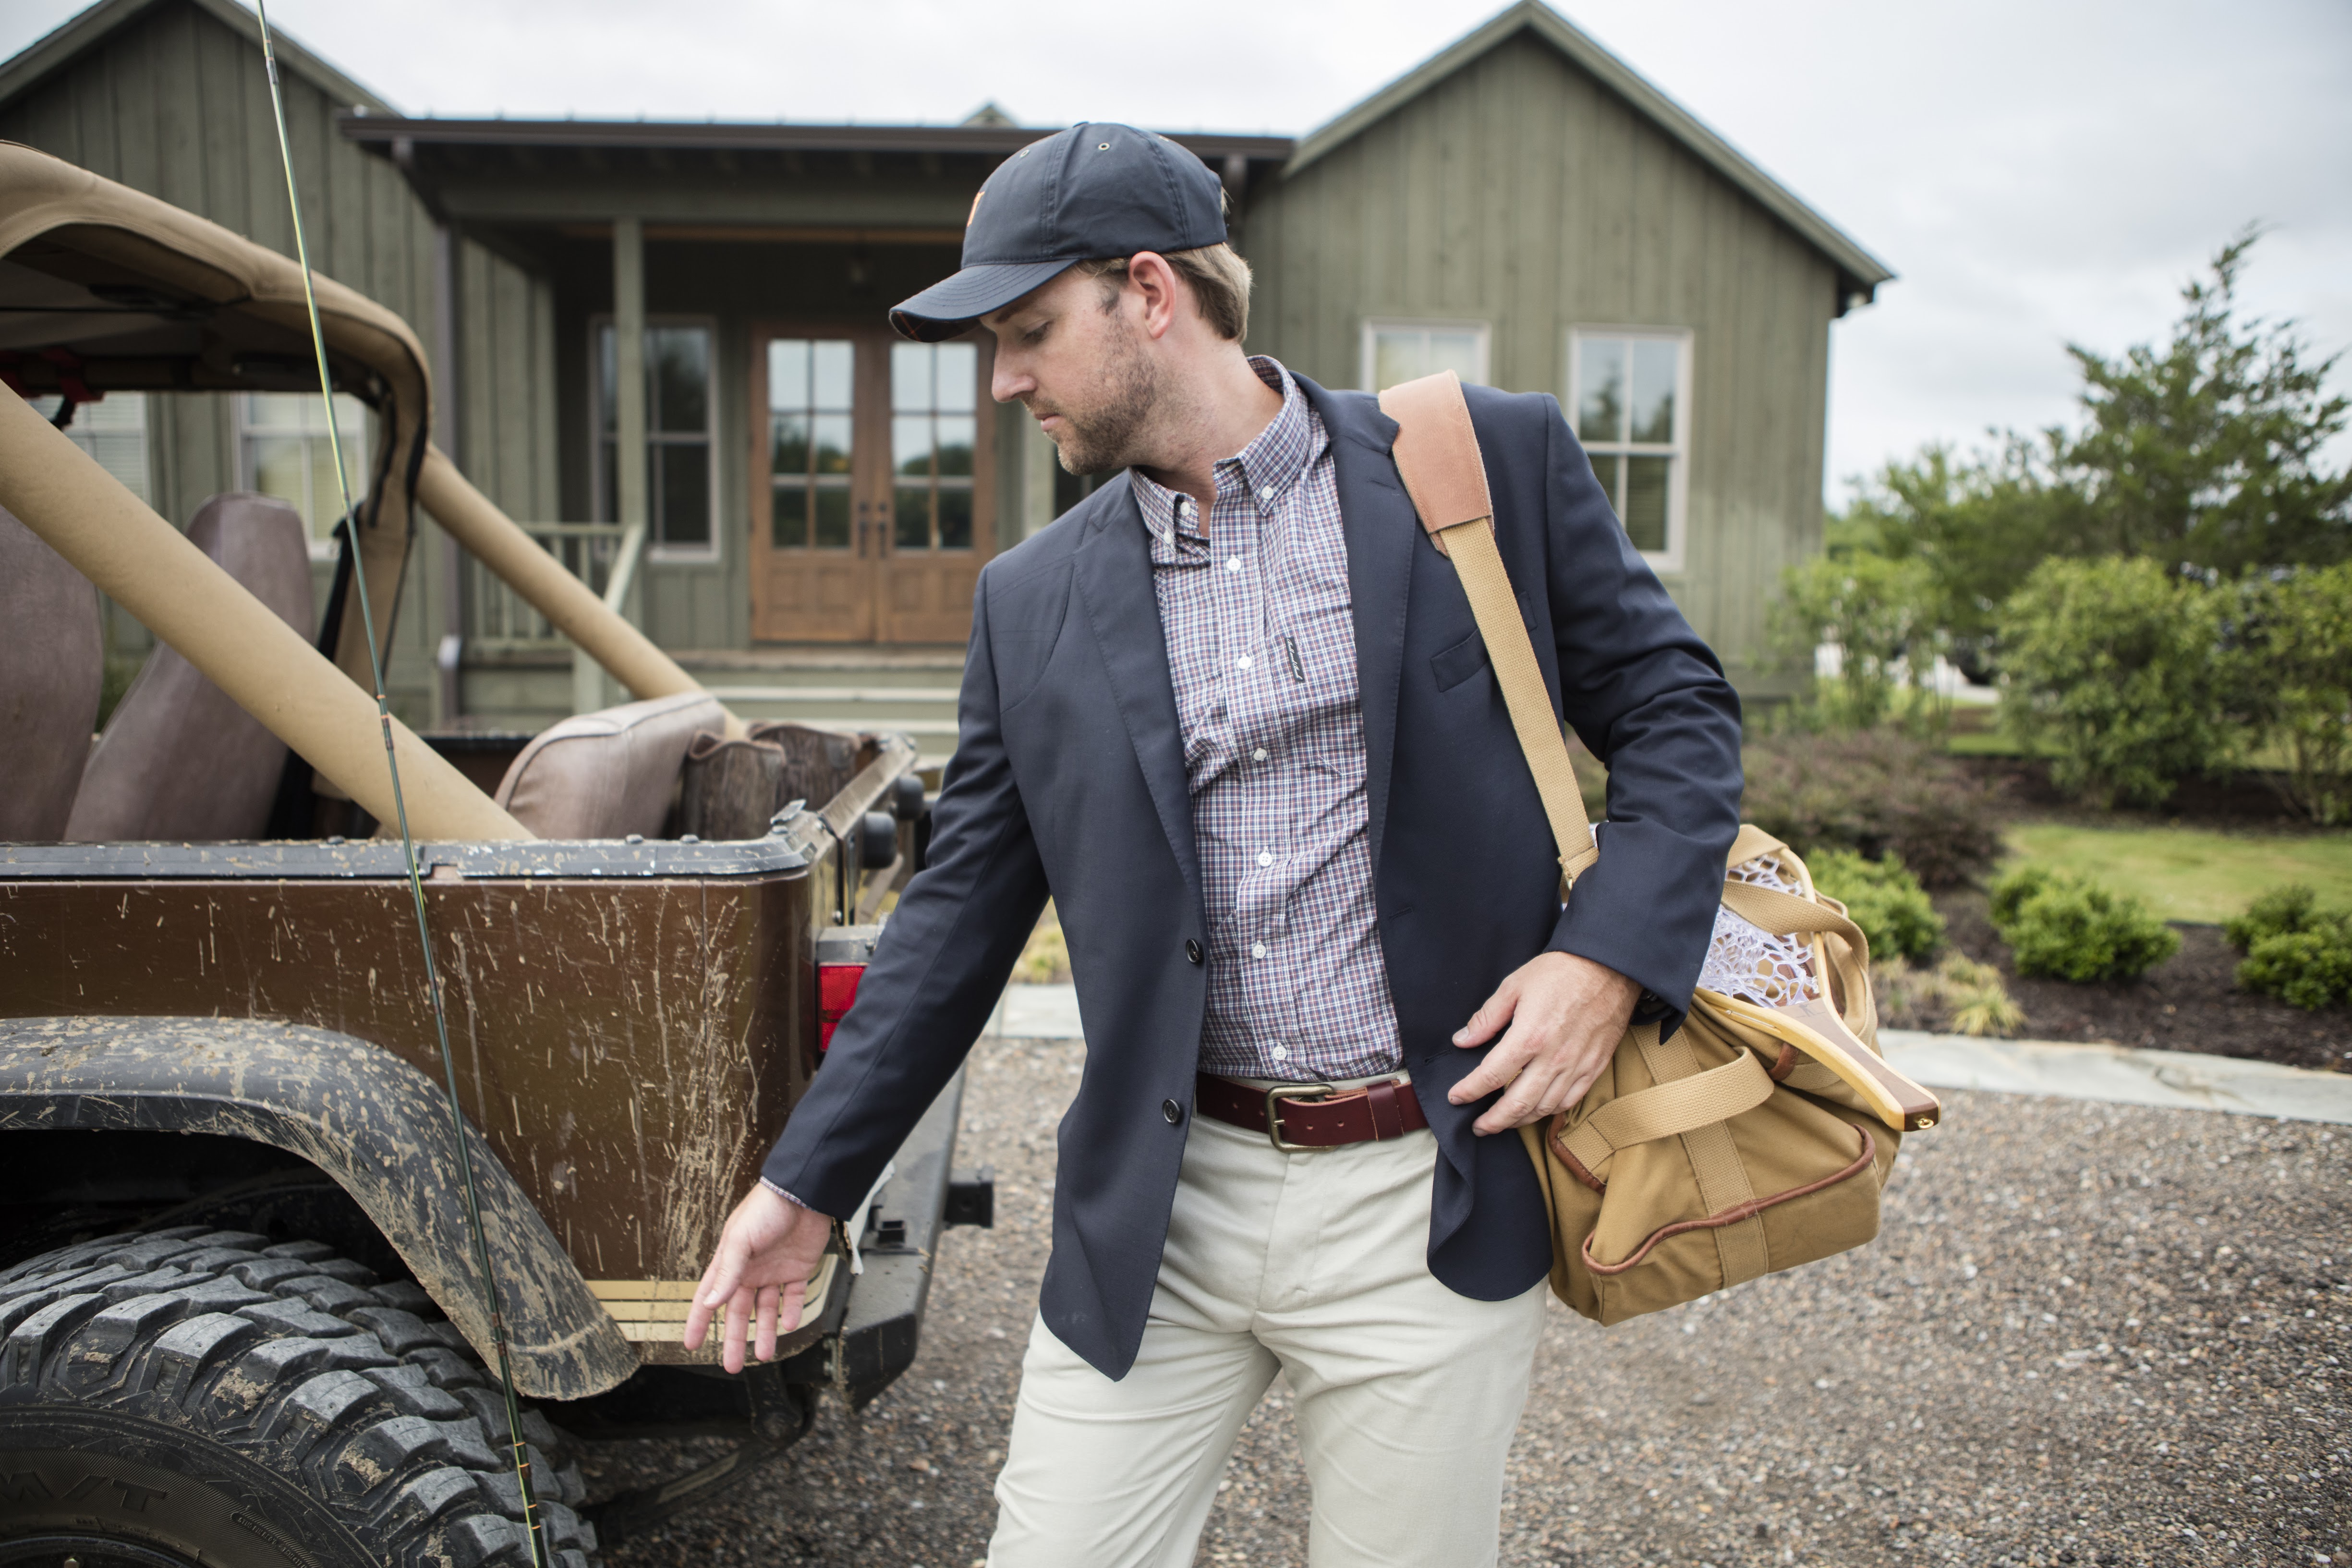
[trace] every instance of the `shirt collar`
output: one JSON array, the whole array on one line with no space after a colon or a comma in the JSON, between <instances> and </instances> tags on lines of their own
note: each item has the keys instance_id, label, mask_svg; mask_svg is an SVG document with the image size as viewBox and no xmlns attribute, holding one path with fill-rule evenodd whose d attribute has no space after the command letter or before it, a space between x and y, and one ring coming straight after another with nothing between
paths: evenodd
<instances>
[{"instance_id":1,"label":"shirt collar","mask_svg":"<svg viewBox=\"0 0 2352 1568\"><path fill-rule=\"evenodd\" d=\"M1214 465L1217 507L1255 497L1267 509L1280 502L1328 443L1320 422L1287 369L1270 356L1252 355L1247 363L1265 384L1283 393L1283 404L1270 423L1241 452ZM1132 469L1129 479L1150 539L1153 563L1171 565L1187 559L1206 559L1207 536L1190 500Z\"/></svg>"}]
</instances>

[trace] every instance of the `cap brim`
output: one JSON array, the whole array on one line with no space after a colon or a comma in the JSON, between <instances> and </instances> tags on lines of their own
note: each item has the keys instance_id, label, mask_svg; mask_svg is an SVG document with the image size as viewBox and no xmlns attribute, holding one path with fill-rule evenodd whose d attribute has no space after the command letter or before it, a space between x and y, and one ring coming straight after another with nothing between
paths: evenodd
<instances>
[{"instance_id":1,"label":"cap brim","mask_svg":"<svg viewBox=\"0 0 2352 1568\"><path fill-rule=\"evenodd\" d=\"M935 342L959 334L981 318L1000 310L1052 279L1076 264L1074 260L1050 260L1034 262L972 265L897 305L890 312L890 322L900 334L919 342Z\"/></svg>"}]
</instances>

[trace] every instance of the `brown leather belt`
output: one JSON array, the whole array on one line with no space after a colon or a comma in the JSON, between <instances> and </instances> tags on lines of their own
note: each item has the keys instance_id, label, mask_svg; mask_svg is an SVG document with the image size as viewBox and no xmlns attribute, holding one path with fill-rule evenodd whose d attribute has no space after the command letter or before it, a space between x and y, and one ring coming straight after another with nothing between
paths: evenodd
<instances>
[{"instance_id":1,"label":"brown leather belt","mask_svg":"<svg viewBox=\"0 0 2352 1568\"><path fill-rule=\"evenodd\" d=\"M1267 1136L1275 1148L1285 1152L1340 1146L1362 1142L1397 1138L1429 1125L1409 1081L1392 1080L1345 1091L1321 1083L1285 1084L1263 1090L1209 1073L1196 1075L1196 1113Z\"/></svg>"}]
</instances>

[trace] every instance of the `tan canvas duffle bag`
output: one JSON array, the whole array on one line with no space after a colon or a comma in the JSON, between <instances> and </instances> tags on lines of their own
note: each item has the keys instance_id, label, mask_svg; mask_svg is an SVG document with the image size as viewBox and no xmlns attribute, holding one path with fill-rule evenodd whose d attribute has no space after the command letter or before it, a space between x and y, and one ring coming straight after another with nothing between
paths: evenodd
<instances>
[{"instance_id":1,"label":"tan canvas duffle bag","mask_svg":"<svg viewBox=\"0 0 2352 1568\"><path fill-rule=\"evenodd\" d=\"M1837 901L1817 893L1799 856L1750 824L1731 847L1714 942L1688 1016L1669 1039L1653 1024L1631 1027L1582 1100L1543 1125L1520 1128L1544 1191L1553 1231L1552 1289L1575 1310L1607 1325L1858 1247L1877 1234L1880 1199L1903 1132L1934 1127L1941 1112L1936 1097L1891 1068L1878 1054L1866 940ZM1394 457L1425 530L1458 572L1560 852L1563 900L1599 855L1562 734L1496 542L1485 471L1458 380L1449 372L1390 388L1380 404L1401 426Z\"/></svg>"}]
</instances>

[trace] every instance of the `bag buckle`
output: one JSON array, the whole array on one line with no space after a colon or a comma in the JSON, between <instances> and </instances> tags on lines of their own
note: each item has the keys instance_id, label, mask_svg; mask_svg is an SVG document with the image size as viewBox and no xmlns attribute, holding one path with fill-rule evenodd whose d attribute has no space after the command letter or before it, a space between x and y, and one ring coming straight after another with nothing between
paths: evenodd
<instances>
[{"instance_id":1,"label":"bag buckle","mask_svg":"<svg viewBox=\"0 0 2352 1568\"><path fill-rule=\"evenodd\" d=\"M1320 1146L1287 1142L1283 1136L1280 1106L1282 1101L1310 1097L1329 1097L1339 1092L1334 1086L1324 1083L1277 1084L1265 1091L1267 1133L1273 1147L1280 1152L1314 1152Z\"/></svg>"}]
</instances>

